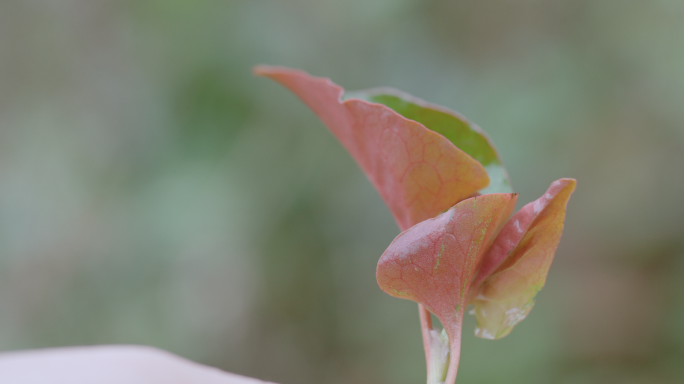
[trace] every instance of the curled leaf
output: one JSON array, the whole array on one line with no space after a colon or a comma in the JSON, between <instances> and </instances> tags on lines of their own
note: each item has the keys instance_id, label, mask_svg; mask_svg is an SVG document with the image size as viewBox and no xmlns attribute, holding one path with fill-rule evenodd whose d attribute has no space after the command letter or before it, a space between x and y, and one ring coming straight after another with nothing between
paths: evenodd
<instances>
[{"instance_id":1,"label":"curled leaf","mask_svg":"<svg viewBox=\"0 0 684 384\"><path fill-rule=\"evenodd\" d=\"M420 123L406 118L384 105L355 98L342 100L344 90L326 78L313 77L304 72L281 67L257 66L254 73L274 79L289 89L314 111L353 157L382 197L402 230L441 213L458 202L475 194L489 184L487 172L479 162L441 135L428 129Z\"/></svg>"},{"instance_id":2,"label":"curled leaf","mask_svg":"<svg viewBox=\"0 0 684 384\"><path fill-rule=\"evenodd\" d=\"M460 352L460 341L462 320L470 286L481 260L514 208L517 194L489 194L462 201L446 212L434 218L422 222L397 236L379 260L376 276L381 289L393 296L412 300L422 304L440 319L449 338L451 352L447 382L454 383Z\"/></svg>"},{"instance_id":3,"label":"curled leaf","mask_svg":"<svg viewBox=\"0 0 684 384\"><path fill-rule=\"evenodd\" d=\"M508 174L498 153L491 140L481 128L474 124L458 113L448 109L425 101L399 90L387 87L345 93L345 98L357 98L385 105L406 118L419 122L429 129L441 134L459 148L483 165L487 171L491 183L485 189L480 190L480 194L497 193L508 193L513 192Z\"/></svg>"},{"instance_id":4,"label":"curled leaf","mask_svg":"<svg viewBox=\"0 0 684 384\"><path fill-rule=\"evenodd\" d=\"M561 179L552 183L546 193L537 200L526 205L510 219L496 239L483 261L473 286L470 303L474 305L474 311L478 325L475 332L476 336L489 339L497 339L507 335L515 325L525 318L534 305L534 298L539 290L544 286L549 269L562 234L567 203L577 183L574 179Z\"/></svg>"}]
</instances>

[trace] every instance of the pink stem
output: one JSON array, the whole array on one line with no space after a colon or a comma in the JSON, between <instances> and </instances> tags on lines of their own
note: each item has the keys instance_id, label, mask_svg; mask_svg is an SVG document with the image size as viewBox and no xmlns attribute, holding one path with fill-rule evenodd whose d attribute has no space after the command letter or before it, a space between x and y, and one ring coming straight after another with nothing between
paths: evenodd
<instances>
[{"instance_id":1,"label":"pink stem","mask_svg":"<svg viewBox=\"0 0 684 384\"><path fill-rule=\"evenodd\" d=\"M422 304L418 304L420 321L424 348L425 353L427 370L429 375L430 364L431 338L430 331L432 328L432 323L431 314Z\"/></svg>"},{"instance_id":2,"label":"pink stem","mask_svg":"<svg viewBox=\"0 0 684 384\"><path fill-rule=\"evenodd\" d=\"M465 306L462 307L457 315L458 316L457 321L449 325L446 330L449 338L450 355L450 359L446 377L444 384L455 384L460 359L462 327L462 322L465 310Z\"/></svg>"},{"instance_id":3,"label":"pink stem","mask_svg":"<svg viewBox=\"0 0 684 384\"><path fill-rule=\"evenodd\" d=\"M460 353L461 335L459 331L455 336L453 342L451 336L449 341L450 343L450 359L446 377L444 384L455 384L459 363L460 357Z\"/></svg>"}]
</instances>

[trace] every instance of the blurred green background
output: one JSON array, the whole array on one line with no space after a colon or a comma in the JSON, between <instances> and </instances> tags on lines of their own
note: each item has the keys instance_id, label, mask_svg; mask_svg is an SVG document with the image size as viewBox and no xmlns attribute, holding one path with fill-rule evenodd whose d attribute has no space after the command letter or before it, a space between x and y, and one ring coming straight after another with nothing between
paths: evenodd
<instances>
[{"instance_id":1,"label":"blurred green background","mask_svg":"<svg viewBox=\"0 0 684 384\"><path fill-rule=\"evenodd\" d=\"M416 304L387 296L378 288L374 277L376 261L399 229L366 178L327 130L299 100L277 84L251 75L250 68L258 63L286 65L330 78L349 90L389 85L459 111L486 130L499 148L523 204L538 198L553 180L564 176L578 178L578 188L569 205L565 234L534 312L509 336L497 342L475 339L473 319L466 320L459 383L483 383L684 383L684 2L677 0L345 0L60 0L0 1L0 350L106 343L150 344L222 369L287 384L328 383L422 383L425 375Z\"/></svg>"}]
</instances>

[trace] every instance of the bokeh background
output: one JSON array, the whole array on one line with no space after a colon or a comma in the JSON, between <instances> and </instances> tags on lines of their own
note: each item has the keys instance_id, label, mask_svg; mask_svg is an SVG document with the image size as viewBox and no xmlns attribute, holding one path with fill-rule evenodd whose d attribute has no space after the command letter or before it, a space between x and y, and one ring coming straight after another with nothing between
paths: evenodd
<instances>
[{"instance_id":1,"label":"bokeh background","mask_svg":"<svg viewBox=\"0 0 684 384\"><path fill-rule=\"evenodd\" d=\"M523 204L538 198L557 177L575 177L579 186L569 205L565 232L545 289L539 294L535 311L507 338L494 342L473 337L474 320L466 319L459 383L650 383L684 383L684 2L677 0L342 0L60 0L0 1L0 350L95 344L128 343L154 345L208 365L285 384L330 383L422 383L425 375L416 304L382 294L374 279L376 261L399 230L370 183L328 131L300 101L274 82L252 76L249 68L258 63L287 65L328 77L349 90L389 85L459 111L485 129L497 144Z\"/></svg>"}]
</instances>

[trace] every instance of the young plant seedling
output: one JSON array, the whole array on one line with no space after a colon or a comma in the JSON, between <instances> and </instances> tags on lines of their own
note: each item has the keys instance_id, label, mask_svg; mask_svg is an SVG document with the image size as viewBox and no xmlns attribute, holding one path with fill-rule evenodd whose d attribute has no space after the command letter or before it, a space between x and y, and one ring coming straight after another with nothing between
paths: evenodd
<instances>
[{"instance_id":1,"label":"young plant seedling","mask_svg":"<svg viewBox=\"0 0 684 384\"><path fill-rule=\"evenodd\" d=\"M463 317L467 306L472 305L477 320L476 337L498 339L508 334L532 310L535 295L543 286L562 233L567 201L577 185L574 179L556 180L541 198L526 205L511 218L517 199L499 155L486 134L459 114L390 88L381 88L348 93L328 79L311 76L304 72L283 67L257 66L253 72L277 81L301 98L319 117L357 162L390 209L401 231L379 259L376 275L380 289L393 296L418 302L427 367L427 384L455 383L458 368ZM439 319L445 328L441 332L432 328L431 313Z\"/></svg>"}]
</instances>

